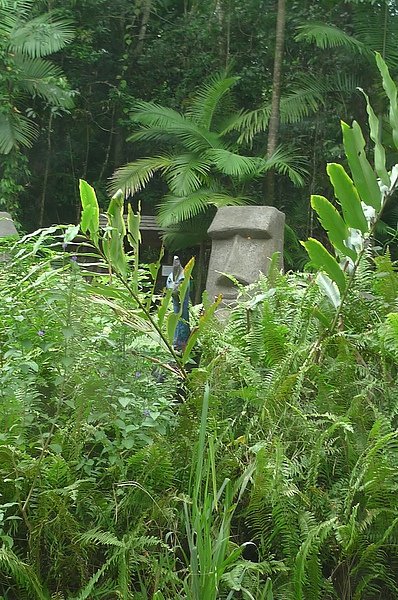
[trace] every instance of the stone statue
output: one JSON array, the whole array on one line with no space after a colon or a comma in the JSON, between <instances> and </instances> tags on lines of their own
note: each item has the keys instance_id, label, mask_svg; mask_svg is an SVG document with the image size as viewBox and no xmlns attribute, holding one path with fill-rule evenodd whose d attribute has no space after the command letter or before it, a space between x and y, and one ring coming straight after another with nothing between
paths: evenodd
<instances>
[{"instance_id":1,"label":"stone statue","mask_svg":"<svg viewBox=\"0 0 398 600\"><path fill-rule=\"evenodd\" d=\"M0 212L0 238L15 238L20 237L18 233L13 220L10 214L6 212ZM0 263L6 263L10 262L11 258L10 254L6 252L0 252Z\"/></svg>"},{"instance_id":2,"label":"stone statue","mask_svg":"<svg viewBox=\"0 0 398 600\"><path fill-rule=\"evenodd\" d=\"M166 288L172 290L173 311L177 314L181 312L174 335L173 346L177 351L183 352L190 334L189 317L189 283L188 285L185 296L183 300L182 308L181 309L180 287L185 278L184 271L178 256L174 256L172 270L167 279Z\"/></svg>"},{"instance_id":3,"label":"stone statue","mask_svg":"<svg viewBox=\"0 0 398 600\"><path fill-rule=\"evenodd\" d=\"M6 212L0 212L0 238L9 237L11 236L18 237L18 233L12 218L10 214Z\"/></svg>"},{"instance_id":4,"label":"stone statue","mask_svg":"<svg viewBox=\"0 0 398 600\"><path fill-rule=\"evenodd\" d=\"M211 300L220 293L227 304L238 298L238 290L235 283L226 276L230 275L243 285L248 285L255 282L259 277L260 273L267 274L272 255L276 252L280 253L282 264L285 214L273 207L261 206L234 206L219 208L208 232L212 240L212 247L206 288Z\"/></svg>"}]
</instances>

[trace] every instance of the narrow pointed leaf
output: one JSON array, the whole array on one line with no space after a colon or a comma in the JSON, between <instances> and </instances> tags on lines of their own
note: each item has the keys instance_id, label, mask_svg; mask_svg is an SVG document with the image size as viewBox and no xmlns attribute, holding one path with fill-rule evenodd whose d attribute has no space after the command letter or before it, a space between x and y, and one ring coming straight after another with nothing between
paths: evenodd
<instances>
[{"instance_id":1,"label":"narrow pointed leaf","mask_svg":"<svg viewBox=\"0 0 398 600\"><path fill-rule=\"evenodd\" d=\"M179 294L180 292L180 297L181 311L186 293L188 293L189 286L192 273L195 263L195 259L193 256L188 262L184 268L184 279L181 284Z\"/></svg>"},{"instance_id":2,"label":"narrow pointed leaf","mask_svg":"<svg viewBox=\"0 0 398 600\"><path fill-rule=\"evenodd\" d=\"M313 238L309 238L306 242L301 242L307 251L314 266L328 275L331 280L335 282L341 293L343 293L346 287L346 279L344 274L336 260L319 241Z\"/></svg>"},{"instance_id":3,"label":"narrow pointed leaf","mask_svg":"<svg viewBox=\"0 0 398 600\"><path fill-rule=\"evenodd\" d=\"M157 312L158 325L160 329L161 328L163 324L166 313L170 304L170 302L172 294L172 289L168 289L165 294L163 298L160 306Z\"/></svg>"},{"instance_id":4,"label":"narrow pointed leaf","mask_svg":"<svg viewBox=\"0 0 398 600\"><path fill-rule=\"evenodd\" d=\"M311 195L311 205L318 215L320 222L327 232L330 241L339 253L344 256L348 256L355 261L357 256L355 251L346 247L344 241L348 238L349 234L348 227L337 210L325 197L318 195Z\"/></svg>"},{"instance_id":5,"label":"narrow pointed leaf","mask_svg":"<svg viewBox=\"0 0 398 600\"><path fill-rule=\"evenodd\" d=\"M174 336L178 322L179 318L179 314L177 313L172 312L168 315L167 322L167 331L168 339L170 344L173 344L174 338Z\"/></svg>"},{"instance_id":6,"label":"narrow pointed leaf","mask_svg":"<svg viewBox=\"0 0 398 600\"><path fill-rule=\"evenodd\" d=\"M130 240L135 247L141 242L140 223L141 219L140 217L140 213L135 214L132 209L131 204L128 205L127 225L127 229L131 239Z\"/></svg>"},{"instance_id":7,"label":"narrow pointed leaf","mask_svg":"<svg viewBox=\"0 0 398 600\"><path fill-rule=\"evenodd\" d=\"M368 232L368 224L362 209L361 202L358 192L351 179L346 172L342 165L334 163L327 164L327 172L334 189L335 195L339 202L342 208L344 220L347 226L353 228L358 229L363 233Z\"/></svg>"},{"instance_id":8,"label":"narrow pointed leaf","mask_svg":"<svg viewBox=\"0 0 398 600\"><path fill-rule=\"evenodd\" d=\"M316 282L323 291L336 310L339 307L341 302L341 297L340 292L335 282L330 279L327 275L323 273L319 273L316 278ZM316 316L320 319L323 324L327 326L330 324L328 319L319 310Z\"/></svg>"},{"instance_id":9,"label":"narrow pointed leaf","mask_svg":"<svg viewBox=\"0 0 398 600\"><path fill-rule=\"evenodd\" d=\"M352 128L342 121L342 128L344 145L346 154L356 188L362 201L366 204L372 206L376 211L380 210L381 204L381 193L376 176L372 168L367 159L365 151L365 141L358 123L354 121Z\"/></svg>"}]
</instances>

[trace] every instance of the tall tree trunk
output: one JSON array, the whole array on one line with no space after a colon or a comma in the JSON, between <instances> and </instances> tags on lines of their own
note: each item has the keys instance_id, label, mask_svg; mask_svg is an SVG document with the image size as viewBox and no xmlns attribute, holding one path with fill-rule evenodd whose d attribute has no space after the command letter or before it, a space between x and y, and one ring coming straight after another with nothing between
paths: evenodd
<instances>
[{"instance_id":1,"label":"tall tree trunk","mask_svg":"<svg viewBox=\"0 0 398 600\"><path fill-rule=\"evenodd\" d=\"M39 227L42 228L44 221L44 217L46 198L47 187L49 171L51 155L51 140L52 126L53 114L51 110L50 112L48 125L47 140L47 152L43 182L42 192L40 200L39 215Z\"/></svg>"},{"instance_id":2,"label":"tall tree trunk","mask_svg":"<svg viewBox=\"0 0 398 600\"><path fill-rule=\"evenodd\" d=\"M274 153L277 147L280 117L280 106L281 86L282 68L284 45L286 14L286 0L278 0L274 61L273 81L271 109L269 124L267 151L268 158ZM274 204L274 199L275 193L274 189L275 185L274 172L270 171L267 177L267 204L271 205Z\"/></svg>"},{"instance_id":3,"label":"tall tree trunk","mask_svg":"<svg viewBox=\"0 0 398 600\"><path fill-rule=\"evenodd\" d=\"M217 19L219 27L219 34L218 41L220 65L223 68L227 69L230 61L230 22L231 18L230 13L231 13L230 2L225 0L216 0L214 7L214 14Z\"/></svg>"},{"instance_id":4,"label":"tall tree trunk","mask_svg":"<svg viewBox=\"0 0 398 600\"><path fill-rule=\"evenodd\" d=\"M149 21L152 4L152 0L144 0L142 7L142 15L137 44L134 51L134 56L140 56L142 51L145 39L146 32Z\"/></svg>"}]
</instances>

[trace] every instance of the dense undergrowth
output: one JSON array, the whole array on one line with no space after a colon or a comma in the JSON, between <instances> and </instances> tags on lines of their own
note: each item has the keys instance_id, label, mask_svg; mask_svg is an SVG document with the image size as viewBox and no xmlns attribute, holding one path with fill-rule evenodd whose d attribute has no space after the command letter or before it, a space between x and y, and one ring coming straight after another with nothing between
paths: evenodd
<instances>
[{"instance_id":1,"label":"dense undergrowth","mask_svg":"<svg viewBox=\"0 0 398 600\"><path fill-rule=\"evenodd\" d=\"M0 589L4 599L45 598L304 598L397 598L398 513L396 505L398 451L397 430L398 276L389 256L368 257L362 264L334 334L326 336L324 322L333 312L311 275L281 275L275 268L232 311L227 323L214 320L202 333L196 359L200 364L188 373L184 402L180 402L181 383L178 375L145 358L146 354L170 366L159 342L138 332L113 307L99 301L71 254L64 252L56 264L50 250L40 260L29 256L30 244L21 258L1 269L1 516Z\"/></svg>"},{"instance_id":2,"label":"dense undergrowth","mask_svg":"<svg viewBox=\"0 0 398 600\"><path fill-rule=\"evenodd\" d=\"M192 334L182 355L172 347L178 317L170 307L171 293L157 291L159 264L139 265L139 216L129 211L126 228L123 218L123 199L117 194L110 202L105 229L99 228L99 212L94 190L81 181L82 215L79 234L85 236L83 261L81 238L74 242L79 227L53 228L33 234L7 250L10 260L0 265L0 599L5 600L177 600L369 600L398 598L398 429L398 275L395 263L375 246L374 227L386 203L390 202L398 182L397 166L386 172L375 119L368 105L372 133L378 152L376 166L379 183L364 153L364 142L358 125L342 128L352 180L339 164L327 168L342 214L325 197L312 196L312 204L327 232L336 257L314 239L305 243L313 265L320 271L282 275L273 260L267 277L241 292L238 303L222 321L214 314L219 302L192 308ZM380 62L385 87L392 103L391 127L398 140L398 113L396 95ZM181 294L186 294L192 262L186 268ZM124 252L126 232L133 252ZM88 272L88 261L95 263L97 273Z\"/></svg>"}]
</instances>

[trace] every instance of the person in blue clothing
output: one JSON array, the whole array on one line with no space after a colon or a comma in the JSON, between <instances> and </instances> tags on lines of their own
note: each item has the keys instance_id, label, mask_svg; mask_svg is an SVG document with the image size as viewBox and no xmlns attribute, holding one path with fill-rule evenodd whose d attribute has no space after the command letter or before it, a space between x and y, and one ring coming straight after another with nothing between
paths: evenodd
<instances>
[{"instance_id":1,"label":"person in blue clothing","mask_svg":"<svg viewBox=\"0 0 398 600\"><path fill-rule=\"evenodd\" d=\"M166 288L172 290L172 300L174 313L181 314L174 335L173 346L178 352L183 352L190 334L189 317L189 283L185 295L183 299L180 298L180 287L185 278L184 271L178 256L174 256L172 270L167 279ZM181 305L181 299L182 301L182 308Z\"/></svg>"}]
</instances>

